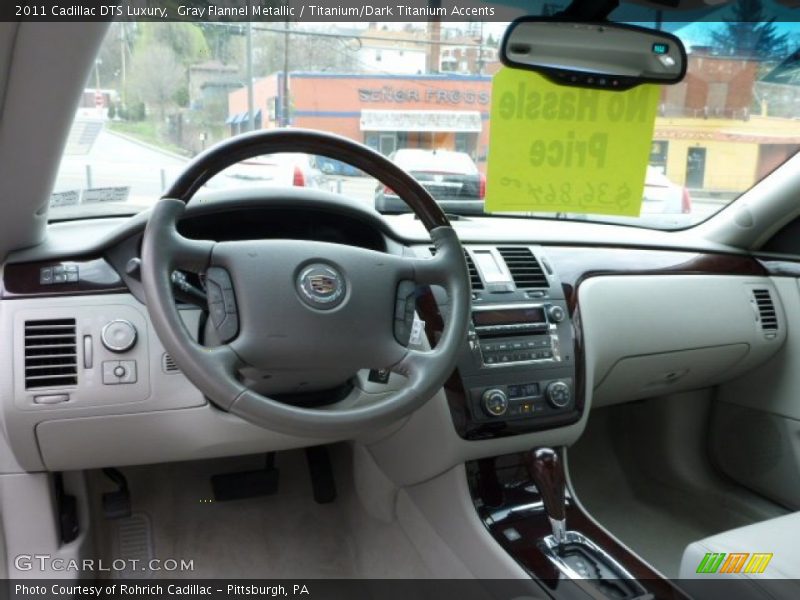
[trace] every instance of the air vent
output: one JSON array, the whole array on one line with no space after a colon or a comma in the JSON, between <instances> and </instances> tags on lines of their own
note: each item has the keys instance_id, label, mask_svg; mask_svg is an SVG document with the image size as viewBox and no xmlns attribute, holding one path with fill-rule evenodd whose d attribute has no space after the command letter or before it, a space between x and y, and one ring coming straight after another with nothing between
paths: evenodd
<instances>
[{"instance_id":1,"label":"air vent","mask_svg":"<svg viewBox=\"0 0 800 600\"><path fill-rule=\"evenodd\" d=\"M180 371L177 365L174 361L170 354L164 353L162 356L162 370L166 373L176 373Z\"/></svg>"},{"instance_id":2,"label":"air vent","mask_svg":"<svg viewBox=\"0 0 800 600\"><path fill-rule=\"evenodd\" d=\"M539 288L549 288L547 279L538 262L531 250L525 247L501 247L497 249L505 261L508 268L518 289Z\"/></svg>"},{"instance_id":3,"label":"air vent","mask_svg":"<svg viewBox=\"0 0 800 600\"><path fill-rule=\"evenodd\" d=\"M778 323L775 308L769 290L765 289L754 289L753 294L758 310L762 329L766 331L774 331L778 329Z\"/></svg>"},{"instance_id":4,"label":"air vent","mask_svg":"<svg viewBox=\"0 0 800 600\"><path fill-rule=\"evenodd\" d=\"M469 273L472 291L483 290L484 286L476 267L471 257L465 249L464 253ZM436 247L429 247L432 256L436 254Z\"/></svg>"},{"instance_id":5,"label":"air vent","mask_svg":"<svg viewBox=\"0 0 800 600\"><path fill-rule=\"evenodd\" d=\"M51 388L77 385L77 358L76 325L75 319L25 321L25 389Z\"/></svg>"}]
</instances>

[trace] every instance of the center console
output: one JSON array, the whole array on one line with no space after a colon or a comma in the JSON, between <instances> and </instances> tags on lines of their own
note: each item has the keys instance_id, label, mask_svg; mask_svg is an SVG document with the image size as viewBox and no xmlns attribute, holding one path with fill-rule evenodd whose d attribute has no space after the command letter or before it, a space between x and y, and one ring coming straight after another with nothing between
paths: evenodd
<instances>
[{"instance_id":1,"label":"center console","mask_svg":"<svg viewBox=\"0 0 800 600\"><path fill-rule=\"evenodd\" d=\"M605 530L583 509L567 481L565 466L566 451L562 449L536 448L528 452L482 459L467 463L466 472L473 503L481 521L498 544L541 586L547 597L563 600L582 598L614 598L622 600L689 600L687 595Z\"/></svg>"},{"instance_id":2,"label":"center console","mask_svg":"<svg viewBox=\"0 0 800 600\"><path fill-rule=\"evenodd\" d=\"M480 246L466 245L465 252L472 282L472 318L467 340L457 364L457 375L446 388L457 431L467 440L523 433L575 423L581 416L582 403L577 393L573 328L561 282L538 246ZM437 297L438 309L446 315L446 299Z\"/></svg>"}]
</instances>

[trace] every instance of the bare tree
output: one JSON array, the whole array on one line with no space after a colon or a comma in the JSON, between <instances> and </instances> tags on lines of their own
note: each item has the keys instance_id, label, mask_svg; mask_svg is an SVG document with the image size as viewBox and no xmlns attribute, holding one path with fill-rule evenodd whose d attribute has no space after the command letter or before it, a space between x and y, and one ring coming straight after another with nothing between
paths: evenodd
<instances>
[{"instance_id":1,"label":"bare tree","mask_svg":"<svg viewBox=\"0 0 800 600\"><path fill-rule=\"evenodd\" d=\"M175 95L185 84L185 73L178 61L173 49L161 43L153 43L140 48L134 55L131 76L129 82L129 95L135 95L151 109L155 110L162 124L165 120L168 109L175 105Z\"/></svg>"}]
</instances>

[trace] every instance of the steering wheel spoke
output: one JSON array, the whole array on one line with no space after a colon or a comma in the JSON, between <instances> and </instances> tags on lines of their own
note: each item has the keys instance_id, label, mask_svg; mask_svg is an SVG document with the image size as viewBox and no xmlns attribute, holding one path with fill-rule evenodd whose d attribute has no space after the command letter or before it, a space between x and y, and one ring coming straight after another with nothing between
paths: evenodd
<instances>
[{"instance_id":1,"label":"steering wheel spoke","mask_svg":"<svg viewBox=\"0 0 800 600\"><path fill-rule=\"evenodd\" d=\"M406 353L400 361L394 365L390 367L391 371L404 376L412 380L420 376L424 371L425 366L435 352L435 350L428 351L406 348Z\"/></svg>"},{"instance_id":2,"label":"steering wheel spoke","mask_svg":"<svg viewBox=\"0 0 800 600\"><path fill-rule=\"evenodd\" d=\"M412 263L412 267L414 271L414 281L419 285L444 285L453 275L451 271L452 265L451 261L445 256L438 254L431 258L417 258L409 259Z\"/></svg>"},{"instance_id":3,"label":"steering wheel spoke","mask_svg":"<svg viewBox=\"0 0 800 600\"><path fill-rule=\"evenodd\" d=\"M186 238L175 231L173 239L173 265L179 268L197 273L203 273L208 267L210 262L211 254L216 243L209 240L197 240Z\"/></svg>"}]
</instances>

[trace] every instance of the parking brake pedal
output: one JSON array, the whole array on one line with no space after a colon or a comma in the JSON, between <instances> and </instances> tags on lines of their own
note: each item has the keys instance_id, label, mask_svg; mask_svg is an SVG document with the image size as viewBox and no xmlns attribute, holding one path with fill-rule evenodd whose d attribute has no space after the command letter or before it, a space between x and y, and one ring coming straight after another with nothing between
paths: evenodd
<instances>
[{"instance_id":1,"label":"parking brake pedal","mask_svg":"<svg viewBox=\"0 0 800 600\"><path fill-rule=\"evenodd\" d=\"M314 446L305 449L313 491L314 500L320 504L332 503L336 498L337 494L335 482L329 454L327 447L323 446Z\"/></svg>"},{"instance_id":2,"label":"parking brake pedal","mask_svg":"<svg viewBox=\"0 0 800 600\"><path fill-rule=\"evenodd\" d=\"M269 452L266 457L266 463L264 469L214 475L210 478L215 501L229 501L275 494L278 490L279 478L279 471L275 466L275 452Z\"/></svg>"},{"instance_id":3,"label":"parking brake pedal","mask_svg":"<svg viewBox=\"0 0 800 600\"><path fill-rule=\"evenodd\" d=\"M117 491L107 492L102 495L102 503L104 515L107 519L115 519L126 518L131 515L131 503L130 494L127 481L125 477L118 469L112 468L105 468L101 470L105 476L115 483L118 487Z\"/></svg>"}]
</instances>

